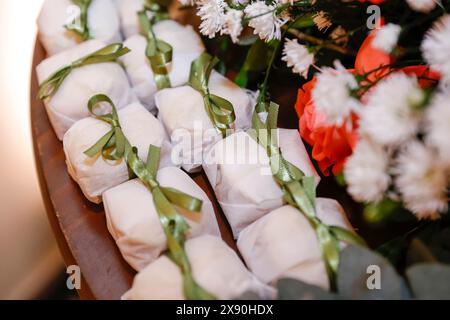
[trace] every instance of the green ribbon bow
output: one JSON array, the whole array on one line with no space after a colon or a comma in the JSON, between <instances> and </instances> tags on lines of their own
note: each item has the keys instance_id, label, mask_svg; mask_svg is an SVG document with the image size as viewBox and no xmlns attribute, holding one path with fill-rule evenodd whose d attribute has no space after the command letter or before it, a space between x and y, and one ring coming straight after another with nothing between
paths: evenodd
<instances>
[{"instance_id":1,"label":"green ribbon bow","mask_svg":"<svg viewBox=\"0 0 450 320\"><path fill-rule=\"evenodd\" d=\"M208 53L204 53L198 58L192 62L189 80L189 85L201 94L203 98L206 111L212 123L221 133L224 138L227 134L227 131L230 129L236 118L233 106L229 101L216 95L210 93L208 86L210 74L219 61L217 57L212 58Z\"/></svg>"},{"instance_id":2,"label":"green ribbon bow","mask_svg":"<svg viewBox=\"0 0 450 320\"><path fill-rule=\"evenodd\" d=\"M77 60L73 62L69 65L65 66L58 70L54 73L46 80L40 85L38 93L38 98L43 100L53 96L57 91L65 79L70 73L73 69L92 64L111 62L114 62L118 58L131 51L128 48L119 43L106 46L103 48Z\"/></svg>"},{"instance_id":3,"label":"green ribbon bow","mask_svg":"<svg viewBox=\"0 0 450 320\"><path fill-rule=\"evenodd\" d=\"M131 148L120 126L118 115L115 105L109 97L103 94L92 96L88 103L88 109L91 115L98 120L105 122L111 125L111 130L103 136L90 148L83 153L90 157L95 157L100 152L104 160L115 160L113 161L121 160L131 149ZM101 115L95 114L95 109L101 102L105 102L110 105L112 110L111 113Z\"/></svg>"},{"instance_id":4,"label":"green ribbon bow","mask_svg":"<svg viewBox=\"0 0 450 320\"><path fill-rule=\"evenodd\" d=\"M91 98L88 103L88 109L92 116L111 125L111 130L102 137L90 148L83 153L90 157L94 157L101 153L104 159L113 160L125 159L129 170L130 176L135 175L142 181L152 194L154 204L167 238L167 243L169 251L169 257L178 265L182 272L184 292L187 299L194 300L209 300L216 298L199 286L193 278L190 264L184 248L187 233L190 227L178 211L182 209L192 212L201 212L202 200L198 199L176 189L168 187L162 187L156 179L160 158L160 148L151 145L148 154L147 165L139 158L137 149L132 147L121 129L117 111L111 99L105 95L99 94ZM94 112L99 103L108 103L112 109L110 113L99 115Z\"/></svg>"},{"instance_id":5,"label":"green ribbon bow","mask_svg":"<svg viewBox=\"0 0 450 320\"><path fill-rule=\"evenodd\" d=\"M88 24L88 9L91 4L92 0L71 0L75 5L79 7L80 11L80 15L74 19L71 23L67 24L64 26L66 29L75 33L84 41L90 39L90 34Z\"/></svg>"},{"instance_id":6,"label":"green ribbon bow","mask_svg":"<svg viewBox=\"0 0 450 320\"><path fill-rule=\"evenodd\" d=\"M186 253L184 249L184 244L186 240L186 233L190 228L186 221L179 213L177 208L184 209L193 212L201 212L202 201L198 199L172 188L162 187L156 179L160 156L160 148L154 146L150 146L148 156L148 160L146 165L138 156L137 149L134 147L127 157L127 162L130 168L134 173L144 184L149 189L152 194L154 204L167 238L167 243L169 251L169 256L176 265L181 269L183 276L183 285L186 298L190 300L210 300L216 298L209 293L197 284L192 275L191 267Z\"/></svg>"},{"instance_id":7,"label":"green ribbon bow","mask_svg":"<svg viewBox=\"0 0 450 320\"><path fill-rule=\"evenodd\" d=\"M255 109L252 121L253 129L249 133L253 138L265 148L270 159L271 168L275 179L281 188L285 201L289 204L299 209L306 217L315 231L318 239L329 277L331 287L335 288L335 277L339 263L340 245L340 241L361 245L365 245L364 240L354 233L337 226L329 226L324 224L316 215L315 201L316 195L314 177L308 177L298 168L283 158L280 148L278 147L276 134L278 115L278 105L272 102L268 104L264 102L260 102ZM267 121L261 121L258 112L268 111Z\"/></svg>"},{"instance_id":8,"label":"green ribbon bow","mask_svg":"<svg viewBox=\"0 0 450 320\"><path fill-rule=\"evenodd\" d=\"M155 83L159 91L165 88L170 88L171 86L170 80L168 74L168 65L172 62L173 52L172 46L163 40L157 39L153 31L153 25L157 22L169 18L167 12L164 7L152 1L147 1L144 6L144 9L138 13L140 24L143 31L143 35L146 37L147 43L145 54L151 66L153 73ZM148 19L147 12L152 12L152 18Z\"/></svg>"}]
</instances>

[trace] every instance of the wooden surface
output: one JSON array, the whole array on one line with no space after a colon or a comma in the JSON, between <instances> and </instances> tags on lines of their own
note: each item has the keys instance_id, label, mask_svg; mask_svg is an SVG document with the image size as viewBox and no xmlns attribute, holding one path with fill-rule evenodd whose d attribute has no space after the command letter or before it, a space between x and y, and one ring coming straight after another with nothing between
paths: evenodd
<instances>
[{"instance_id":1,"label":"wooden surface","mask_svg":"<svg viewBox=\"0 0 450 320\"><path fill-rule=\"evenodd\" d=\"M67 172L62 144L55 135L46 113L43 103L36 98L38 89L38 85L35 68L45 57L45 51L38 41L35 48L31 83L30 106L32 131L35 157L41 188L48 216L64 259L67 265L79 265L83 278L82 286L79 292L81 299L118 299L130 288L135 272L123 259L113 239L107 229L103 206L93 204L84 197L77 184L72 180ZM236 246L231 234L231 230L222 213L204 174L200 173L191 176L201 188L205 190L214 206L223 239L236 250Z\"/></svg>"}]
</instances>

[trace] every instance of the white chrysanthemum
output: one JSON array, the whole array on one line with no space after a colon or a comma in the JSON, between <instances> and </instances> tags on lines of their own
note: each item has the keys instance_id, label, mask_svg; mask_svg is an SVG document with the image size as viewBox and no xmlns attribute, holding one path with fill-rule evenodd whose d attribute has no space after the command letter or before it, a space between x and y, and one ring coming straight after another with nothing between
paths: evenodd
<instances>
[{"instance_id":1,"label":"white chrysanthemum","mask_svg":"<svg viewBox=\"0 0 450 320\"><path fill-rule=\"evenodd\" d=\"M201 18L200 31L203 35L213 38L215 34L221 31L224 24L225 14L225 7L227 6L224 0L198 0L198 8L197 15Z\"/></svg>"},{"instance_id":2,"label":"white chrysanthemum","mask_svg":"<svg viewBox=\"0 0 450 320\"><path fill-rule=\"evenodd\" d=\"M389 54L394 49L397 44L399 36L402 28L398 25L389 23L380 28L376 33L372 45L373 47L381 50Z\"/></svg>"},{"instance_id":3,"label":"white chrysanthemum","mask_svg":"<svg viewBox=\"0 0 450 320\"><path fill-rule=\"evenodd\" d=\"M358 112L360 105L360 101L351 95L351 91L358 88L358 83L353 75L346 70L339 61L335 61L335 69L330 67L323 68L321 72L317 76L317 82L312 92L313 101L317 110L325 114L327 123L331 125L335 125L339 126L343 125L345 121L349 119L352 112Z\"/></svg>"},{"instance_id":4,"label":"white chrysanthemum","mask_svg":"<svg viewBox=\"0 0 450 320\"><path fill-rule=\"evenodd\" d=\"M329 18L327 13L323 11L319 11L318 13L314 15L313 20L313 21L319 30L320 31L324 30L325 32L332 24L331 20Z\"/></svg>"},{"instance_id":5,"label":"white chrysanthemum","mask_svg":"<svg viewBox=\"0 0 450 320\"><path fill-rule=\"evenodd\" d=\"M437 3L437 0L406 0L409 5L413 10L426 13L429 12L435 8Z\"/></svg>"},{"instance_id":6,"label":"white chrysanthemum","mask_svg":"<svg viewBox=\"0 0 450 320\"><path fill-rule=\"evenodd\" d=\"M445 213L448 207L447 186L447 178L445 169L435 155L434 150L429 149L424 145L416 140L408 144L404 150L402 150L397 159L394 171L396 176L395 185L402 197L405 207L416 215L420 219L428 218L435 219L439 217L439 213Z\"/></svg>"},{"instance_id":7,"label":"white chrysanthemum","mask_svg":"<svg viewBox=\"0 0 450 320\"><path fill-rule=\"evenodd\" d=\"M439 93L435 95L430 105L426 110L425 116L426 120L426 130L427 134L426 136L427 142L435 147L439 151L442 161L450 165L450 93Z\"/></svg>"},{"instance_id":8,"label":"white chrysanthemum","mask_svg":"<svg viewBox=\"0 0 450 320\"><path fill-rule=\"evenodd\" d=\"M228 34L233 42L233 43L237 43L239 41L239 37L243 29L242 22L243 11L233 9L229 9L225 15L223 29L221 30L221 34Z\"/></svg>"},{"instance_id":9,"label":"white chrysanthemum","mask_svg":"<svg viewBox=\"0 0 450 320\"><path fill-rule=\"evenodd\" d=\"M369 203L370 202L377 202L383 199L385 191L388 189L391 179L388 173L388 169L390 157L383 147L370 141L369 139L362 139L357 145L352 155L345 164L344 171L345 179L348 185L347 189L350 194L356 201Z\"/></svg>"},{"instance_id":10,"label":"white chrysanthemum","mask_svg":"<svg viewBox=\"0 0 450 320\"><path fill-rule=\"evenodd\" d=\"M254 28L254 34L257 34L262 40L269 41L273 39L281 39L281 28L288 20L284 18L277 17L275 10L277 5L267 5L262 1L256 1L247 6L244 10L246 18L248 18L250 27Z\"/></svg>"},{"instance_id":11,"label":"white chrysanthemum","mask_svg":"<svg viewBox=\"0 0 450 320\"><path fill-rule=\"evenodd\" d=\"M367 105L362 109L360 123L360 129L362 133L367 135L374 141L383 145L398 145L406 141L416 134L421 117L421 114L418 108L424 100L425 96L419 86L416 78L408 76L402 73L396 73L377 84L369 94L367 101Z\"/></svg>"},{"instance_id":12,"label":"white chrysanthemum","mask_svg":"<svg viewBox=\"0 0 450 320\"><path fill-rule=\"evenodd\" d=\"M450 82L450 15L446 15L435 22L433 26L426 35L422 43L421 48L424 58L433 69L441 73L446 83Z\"/></svg>"},{"instance_id":13,"label":"white chrysanthemum","mask_svg":"<svg viewBox=\"0 0 450 320\"><path fill-rule=\"evenodd\" d=\"M286 62L288 67L292 67L294 73L298 73L305 78L307 77L310 66L314 63L314 55L308 51L308 50L305 46L298 43L297 39L287 39L284 46L282 60Z\"/></svg>"}]
</instances>

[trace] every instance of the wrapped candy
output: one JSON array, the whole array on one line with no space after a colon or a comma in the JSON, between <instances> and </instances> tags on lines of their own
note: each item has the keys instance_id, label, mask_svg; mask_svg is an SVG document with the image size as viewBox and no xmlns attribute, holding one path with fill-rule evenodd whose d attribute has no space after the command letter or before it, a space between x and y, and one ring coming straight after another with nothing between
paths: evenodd
<instances>
[{"instance_id":1,"label":"wrapped candy","mask_svg":"<svg viewBox=\"0 0 450 320\"><path fill-rule=\"evenodd\" d=\"M168 77L172 87L177 87L185 84L188 82L191 63L204 51L204 47L202 43L201 39L191 26L183 26L172 20L164 20L157 23L153 26L153 31L157 40L163 40L172 47L172 59L167 67ZM154 76L150 62L145 54L147 45L147 39L141 35L137 34L125 40L124 45L132 50L131 52L121 58L133 87L134 92L142 103L147 106L150 111L154 110L155 106L154 96L158 88Z\"/></svg>"},{"instance_id":2,"label":"wrapped candy","mask_svg":"<svg viewBox=\"0 0 450 320\"><path fill-rule=\"evenodd\" d=\"M89 99L94 95L98 93L103 93L108 95L115 102L118 109L119 109L137 100L130 86L125 72L118 63L110 62L106 62L80 66L72 69L67 70L69 73L59 86L54 94L44 99L44 103L50 120L58 138L62 140L64 134L75 122L88 116L87 104ZM38 65L36 70L40 86L53 76L55 72L70 65L77 60L93 53L100 49L105 48L104 43L96 40L91 40L81 44L74 48L51 57L45 60ZM116 45L118 48L122 45Z\"/></svg>"},{"instance_id":3,"label":"wrapped candy","mask_svg":"<svg viewBox=\"0 0 450 320\"><path fill-rule=\"evenodd\" d=\"M190 172L199 169L203 162L203 154L222 137L211 121L205 109L204 99L201 94L190 86L181 86L183 87L165 89L156 93L155 98L156 105L159 112L158 117L164 125L170 137L176 153L179 157L183 168ZM240 88L228 79L215 71L212 71L209 81L209 90L213 94L226 99L233 105L236 118L234 125L235 129L248 129L251 124L251 118L253 110L253 101L251 95L247 91Z\"/></svg>"},{"instance_id":4,"label":"wrapped candy","mask_svg":"<svg viewBox=\"0 0 450 320\"><path fill-rule=\"evenodd\" d=\"M283 194L279 186L273 178L266 150L245 132L238 132L216 143L209 153L205 156L203 168L232 229L235 238L238 238L240 231L269 212L283 205ZM318 184L319 178L311 162L297 131L288 129L278 129L279 145L284 158L303 171L306 176L314 176Z\"/></svg>"},{"instance_id":5,"label":"wrapped candy","mask_svg":"<svg viewBox=\"0 0 450 320\"><path fill-rule=\"evenodd\" d=\"M247 270L235 252L231 249L219 238L207 235L188 240L184 246L190 261L194 279L207 291L219 299L231 299L236 298L249 291L256 293L265 298L273 298L275 293L273 289L263 284ZM166 256L162 256L154 262L149 265L136 276L132 288L122 298L128 300L180 300L184 299L182 275L179 268Z\"/></svg>"},{"instance_id":6,"label":"wrapped candy","mask_svg":"<svg viewBox=\"0 0 450 320\"><path fill-rule=\"evenodd\" d=\"M67 132L64 136L63 143L67 166L69 173L72 177L79 185L85 196L91 201L96 203L100 203L103 192L128 180L129 174L125 160L111 161L104 160L102 156L98 155L92 158L85 154L84 152L93 146L103 136L111 130L111 126L102 121L89 117L75 123ZM119 121L124 134L132 146L136 146L142 159L146 159L148 150L150 145L154 145L161 148L161 167L172 165L171 158L171 146L163 127L156 118L139 103L133 103L128 106L118 111Z\"/></svg>"},{"instance_id":7,"label":"wrapped candy","mask_svg":"<svg viewBox=\"0 0 450 320\"><path fill-rule=\"evenodd\" d=\"M75 1L67 0L46 0L44 3L37 21L39 32L39 37L46 51L49 56L56 54L76 46L83 40L90 38L99 40L108 44L122 41L120 30L120 22L115 2L112 0L92 0L87 9L87 27L89 34L87 34L85 39L73 31L66 28L65 26L70 24L80 16L80 7L75 4Z\"/></svg>"},{"instance_id":8,"label":"wrapped candy","mask_svg":"<svg viewBox=\"0 0 450 320\"><path fill-rule=\"evenodd\" d=\"M121 23L121 28L123 36L126 38L139 34L141 31L138 16L138 12L142 10L145 2L145 0L116 0L117 5Z\"/></svg>"},{"instance_id":9,"label":"wrapped candy","mask_svg":"<svg viewBox=\"0 0 450 320\"><path fill-rule=\"evenodd\" d=\"M140 180L132 180L110 189L103 194L103 200L107 221L108 229L115 240L125 260L135 269L139 271L158 258L162 252L167 249L167 239L154 204L152 194ZM158 171L157 179L162 186L174 188L186 193L203 201L202 209L200 213L181 212L191 228L187 237L192 238L206 234L220 237L220 231L215 216L213 207L208 197L204 192L188 175L178 168L174 167L167 167Z\"/></svg>"},{"instance_id":10,"label":"wrapped candy","mask_svg":"<svg viewBox=\"0 0 450 320\"><path fill-rule=\"evenodd\" d=\"M329 285L328 276L317 236L311 224L299 210L291 206L284 206L266 215L243 230L240 234L237 244L242 256L250 270L263 282L274 285L280 278L290 278L297 279L306 283L328 289ZM344 211L337 201L331 199L319 198L315 200L317 217L326 225L337 226L349 230L353 230L347 219Z\"/></svg>"}]
</instances>

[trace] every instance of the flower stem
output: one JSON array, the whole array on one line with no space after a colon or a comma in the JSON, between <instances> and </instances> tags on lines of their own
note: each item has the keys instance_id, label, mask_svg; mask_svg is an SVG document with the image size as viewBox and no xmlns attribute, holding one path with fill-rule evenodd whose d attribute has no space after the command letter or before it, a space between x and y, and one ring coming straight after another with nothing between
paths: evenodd
<instances>
[{"instance_id":1,"label":"flower stem","mask_svg":"<svg viewBox=\"0 0 450 320\"><path fill-rule=\"evenodd\" d=\"M283 26L282 28L286 30L288 30L286 31L300 40L308 42L312 44L338 52L344 55L355 56L355 52L326 41L309 35L299 31L295 29L290 29L287 27Z\"/></svg>"}]
</instances>

